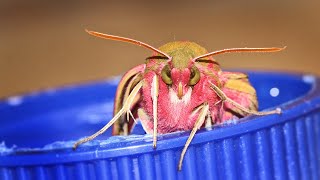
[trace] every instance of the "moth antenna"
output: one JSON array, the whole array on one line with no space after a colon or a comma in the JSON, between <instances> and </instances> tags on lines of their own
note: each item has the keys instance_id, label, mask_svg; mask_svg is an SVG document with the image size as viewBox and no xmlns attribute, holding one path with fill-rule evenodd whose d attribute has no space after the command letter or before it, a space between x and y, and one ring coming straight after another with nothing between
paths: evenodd
<instances>
[{"instance_id":1,"label":"moth antenna","mask_svg":"<svg viewBox=\"0 0 320 180\"><path fill-rule=\"evenodd\" d=\"M285 46L281 48L277 47L265 48L233 48L220 50L212 52L202 55L199 56L193 59L193 63L194 62L199 59L211 56L214 56L219 54L239 52L276 52L284 50L287 47Z\"/></svg>"},{"instance_id":2,"label":"moth antenna","mask_svg":"<svg viewBox=\"0 0 320 180\"><path fill-rule=\"evenodd\" d=\"M107 34L105 34L98 32L92 31L85 29L85 31L91 35L105 39L108 39L116 41L120 41L134 44L139 46L143 46L144 47L160 54L167 57L170 61L171 57L169 55L150 45L140 41L124 37Z\"/></svg>"}]
</instances>

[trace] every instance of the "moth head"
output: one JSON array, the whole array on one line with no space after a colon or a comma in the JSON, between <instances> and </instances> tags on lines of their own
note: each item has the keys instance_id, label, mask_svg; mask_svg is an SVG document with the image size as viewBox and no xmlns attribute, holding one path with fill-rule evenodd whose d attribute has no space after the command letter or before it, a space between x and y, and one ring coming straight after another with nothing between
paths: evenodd
<instances>
[{"instance_id":1,"label":"moth head","mask_svg":"<svg viewBox=\"0 0 320 180\"><path fill-rule=\"evenodd\" d=\"M179 68L171 67L169 63L165 65L161 71L161 75L162 81L173 89L177 94L180 100L187 91L188 91L189 87L191 87L195 85L199 82L200 78L200 72L198 68L194 65L190 67L182 69Z\"/></svg>"},{"instance_id":2,"label":"moth head","mask_svg":"<svg viewBox=\"0 0 320 180\"><path fill-rule=\"evenodd\" d=\"M163 81L164 82L168 85L172 85L174 83L179 83L179 81L186 85L193 86L197 84L199 82L200 78L200 72L198 68L194 65L193 65L189 68L182 69L176 68L171 68L168 64L164 66L161 72L161 77Z\"/></svg>"}]
</instances>

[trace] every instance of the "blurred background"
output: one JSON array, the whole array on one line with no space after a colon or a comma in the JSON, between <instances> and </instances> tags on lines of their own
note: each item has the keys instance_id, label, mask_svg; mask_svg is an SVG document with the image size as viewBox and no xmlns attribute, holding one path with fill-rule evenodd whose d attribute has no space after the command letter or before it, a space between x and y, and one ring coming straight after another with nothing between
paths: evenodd
<instances>
[{"instance_id":1,"label":"blurred background","mask_svg":"<svg viewBox=\"0 0 320 180\"><path fill-rule=\"evenodd\" d=\"M251 0L241 1L237 0L223 1L171 1L167 0L157 1L130 1L126 2L100 1L79 1L71 0L67 1L13 0L1 0L0 8L0 98L58 86L104 79L110 76L118 75L139 64L144 63L144 59L152 53L148 50L128 44L104 40L93 37L85 33L84 29L88 29L106 33L134 38L158 47L168 42L176 40L185 40L194 41L211 51L227 48L242 47L280 47L287 46L286 50L278 53L264 54L227 54L215 57L225 69L251 69L311 73L320 75L319 51L320 35L320 1L312 0L301 1L295 0L281 0L257 1Z\"/></svg>"}]
</instances>

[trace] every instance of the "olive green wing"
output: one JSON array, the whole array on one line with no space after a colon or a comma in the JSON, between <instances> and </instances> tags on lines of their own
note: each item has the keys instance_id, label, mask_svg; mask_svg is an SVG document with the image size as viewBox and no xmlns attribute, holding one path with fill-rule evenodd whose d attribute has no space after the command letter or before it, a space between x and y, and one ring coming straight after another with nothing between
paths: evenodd
<instances>
[{"instance_id":1,"label":"olive green wing","mask_svg":"<svg viewBox=\"0 0 320 180\"><path fill-rule=\"evenodd\" d=\"M254 88L250 83L247 75L243 73L233 72L222 72L219 77L221 81L222 85L221 89L227 97L231 99L245 108L250 110L257 111L258 107L258 103L256 94L256 90ZM222 118L222 122L229 119L233 116L243 117L243 116L247 115L247 113L227 102L225 102L224 107L224 114Z\"/></svg>"}]
</instances>

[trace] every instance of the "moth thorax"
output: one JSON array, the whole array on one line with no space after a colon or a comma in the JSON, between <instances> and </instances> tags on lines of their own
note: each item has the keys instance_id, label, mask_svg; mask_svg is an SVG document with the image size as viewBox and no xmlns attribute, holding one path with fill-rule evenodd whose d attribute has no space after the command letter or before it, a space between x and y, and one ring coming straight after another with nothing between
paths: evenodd
<instances>
[{"instance_id":1,"label":"moth thorax","mask_svg":"<svg viewBox=\"0 0 320 180\"><path fill-rule=\"evenodd\" d=\"M171 64L173 68L181 69L185 69L186 68L190 65L192 57L191 55L184 52L178 51L176 51L170 55L172 56Z\"/></svg>"},{"instance_id":2,"label":"moth thorax","mask_svg":"<svg viewBox=\"0 0 320 180\"><path fill-rule=\"evenodd\" d=\"M171 63L171 67L173 68L182 69L187 68L190 64L192 59L196 57L204 54L207 53L206 49L197 44L197 43L185 41L178 41L174 42L171 42L164 45L159 48L162 51L166 53L171 57L172 57Z\"/></svg>"}]
</instances>

